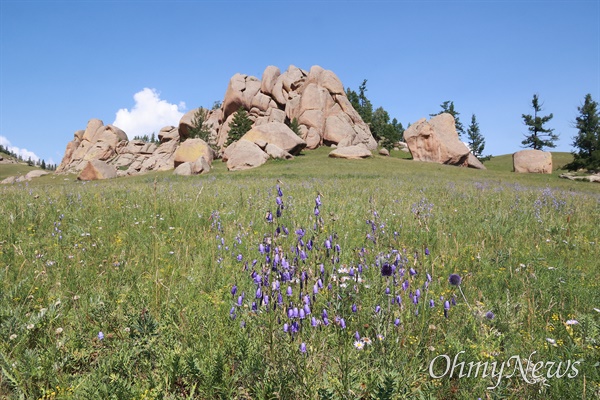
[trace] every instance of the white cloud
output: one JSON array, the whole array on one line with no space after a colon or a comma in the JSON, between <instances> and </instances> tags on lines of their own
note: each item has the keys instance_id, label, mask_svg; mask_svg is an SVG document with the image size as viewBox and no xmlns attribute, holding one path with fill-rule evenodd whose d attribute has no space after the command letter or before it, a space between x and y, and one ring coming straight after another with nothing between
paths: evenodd
<instances>
[{"instance_id":1,"label":"white cloud","mask_svg":"<svg viewBox=\"0 0 600 400\"><path fill-rule=\"evenodd\" d=\"M170 125L177 126L184 113L181 111L185 110L185 103L172 104L160 99L160 95L155 89L145 88L134 95L135 105L131 110L125 109L119 109L116 114L116 118L113 124L123 130L131 140L134 136L151 135L154 131L157 135L162 127Z\"/></svg>"},{"instance_id":2,"label":"white cloud","mask_svg":"<svg viewBox=\"0 0 600 400\"><path fill-rule=\"evenodd\" d=\"M20 148L11 145L10 141L4 136L0 136L0 145L1 145L8 150L20 156L25 160L31 159L33 161L37 161L41 158L34 153L24 148Z\"/></svg>"}]
</instances>

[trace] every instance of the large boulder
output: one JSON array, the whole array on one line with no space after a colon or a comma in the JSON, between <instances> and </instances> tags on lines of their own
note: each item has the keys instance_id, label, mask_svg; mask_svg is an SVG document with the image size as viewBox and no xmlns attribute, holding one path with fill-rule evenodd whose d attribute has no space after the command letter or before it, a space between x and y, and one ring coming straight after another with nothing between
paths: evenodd
<instances>
[{"instance_id":1,"label":"large boulder","mask_svg":"<svg viewBox=\"0 0 600 400\"><path fill-rule=\"evenodd\" d=\"M367 158L372 156L371 151L367 149L365 145L354 145L338 148L329 153L329 157L335 158L354 159L362 159Z\"/></svg>"},{"instance_id":2,"label":"large boulder","mask_svg":"<svg viewBox=\"0 0 600 400\"><path fill-rule=\"evenodd\" d=\"M513 154L513 168L514 172L525 173L537 173L552 174L552 155L550 152L546 152L539 150L523 150Z\"/></svg>"},{"instance_id":3,"label":"large boulder","mask_svg":"<svg viewBox=\"0 0 600 400\"><path fill-rule=\"evenodd\" d=\"M109 179L117 177L117 171L115 167L104 162L99 160L89 160L86 164L82 170L77 178L78 180L89 181L96 180Z\"/></svg>"},{"instance_id":4,"label":"large boulder","mask_svg":"<svg viewBox=\"0 0 600 400\"><path fill-rule=\"evenodd\" d=\"M228 146L226 150L224 160L227 160L227 167L229 171L245 170L257 167L265 163L270 156L262 150L258 145L251 141L242 139Z\"/></svg>"},{"instance_id":5,"label":"large boulder","mask_svg":"<svg viewBox=\"0 0 600 400\"><path fill-rule=\"evenodd\" d=\"M187 162L195 162L200 157L204 158L209 165L211 164L215 156L214 151L210 148L206 142L201 139L189 139L179 145L175 152L174 157L174 167L176 168L181 164Z\"/></svg>"},{"instance_id":6,"label":"large boulder","mask_svg":"<svg viewBox=\"0 0 600 400\"><path fill-rule=\"evenodd\" d=\"M460 140L455 127L455 121L452 115L447 113L443 113L433 117L428 121L424 118L411 125L404 133L404 138L414 160L421 161L460 166L467 166L475 168L484 169L483 165L472 155L468 147Z\"/></svg>"},{"instance_id":7,"label":"large boulder","mask_svg":"<svg viewBox=\"0 0 600 400\"><path fill-rule=\"evenodd\" d=\"M303 140L286 125L279 122L270 122L253 128L244 135L241 139L251 142L263 141L269 144L272 144L280 148L293 155L297 155L300 151L306 147L306 142Z\"/></svg>"}]
</instances>

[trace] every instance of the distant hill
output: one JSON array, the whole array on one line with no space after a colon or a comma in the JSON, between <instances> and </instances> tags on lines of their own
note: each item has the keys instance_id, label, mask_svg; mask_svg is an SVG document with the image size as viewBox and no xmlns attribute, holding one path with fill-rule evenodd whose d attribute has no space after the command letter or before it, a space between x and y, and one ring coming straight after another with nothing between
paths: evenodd
<instances>
[{"instance_id":1,"label":"distant hill","mask_svg":"<svg viewBox=\"0 0 600 400\"><path fill-rule=\"evenodd\" d=\"M33 170L37 170L42 168L33 166L29 166L27 162L19 161L14 157L5 153L0 153L0 181L10 176L20 175L24 175Z\"/></svg>"}]
</instances>

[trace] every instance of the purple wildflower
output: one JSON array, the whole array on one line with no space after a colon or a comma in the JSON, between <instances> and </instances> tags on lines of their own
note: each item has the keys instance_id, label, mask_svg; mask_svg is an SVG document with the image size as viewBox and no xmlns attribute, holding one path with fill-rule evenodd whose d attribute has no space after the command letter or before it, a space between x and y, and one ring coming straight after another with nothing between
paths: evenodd
<instances>
[{"instance_id":1,"label":"purple wildflower","mask_svg":"<svg viewBox=\"0 0 600 400\"><path fill-rule=\"evenodd\" d=\"M232 290L231 288L231 293L233 297L237 292L237 285L233 285Z\"/></svg>"},{"instance_id":2,"label":"purple wildflower","mask_svg":"<svg viewBox=\"0 0 600 400\"><path fill-rule=\"evenodd\" d=\"M304 342L300 344L300 352L302 353L306 353L307 351L306 345Z\"/></svg>"},{"instance_id":3,"label":"purple wildflower","mask_svg":"<svg viewBox=\"0 0 600 400\"><path fill-rule=\"evenodd\" d=\"M460 285L462 280L459 274L451 274L449 277L449 283L454 286L458 286Z\"/></svg>"},{"instance_id":4,"label":"purple wildflower","mask_svg":"<svg viewBox=\"0 0 600 400\"><path fill-rule=\"evenodd\" d=\"M486 314L486 318L490 320L491 320L495 318L495 314L491 311L488 311Z\"/></svg>"},{"instance_id":5,"label":"purple wildflower","mask_svg":"<svg viewBox=\"0 0 600 400\"><path fill-rule=\"evenodd\" d=\"M353 304L352 307L352 312L355 313L357 312L357 308L356 304Z\"/></svg>"},{"instance_id":6,"label":"purple wildflower","mask_svg":"<svg viewBox=\"0 0 600 400\"><path fill-rule=\"evenodd\" d=\"M388 262L384 262L381 268L381 275L384 276L391 276L393 272L392 267Z\"/></svg>"},{"instance_id":7,"label":"purple wildflower","mask_svg":"<svg viewBox=\"0 0 600 400\"><path fill-rule=\"evenodd\" d=\"M104 335L102 331L100 331L97 336L98 340L102 340L101 341L104 339Z\"/></svg>"}]
</instances>

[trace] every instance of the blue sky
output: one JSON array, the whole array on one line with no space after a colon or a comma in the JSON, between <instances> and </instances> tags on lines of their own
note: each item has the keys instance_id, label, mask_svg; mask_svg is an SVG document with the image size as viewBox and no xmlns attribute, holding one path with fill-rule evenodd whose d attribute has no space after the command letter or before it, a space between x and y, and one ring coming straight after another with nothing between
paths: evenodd
<instances>
[{"instance_id":1,"label":"blue sky","mask_svg":"<svg viewBox=\"0 0 600 400\"><path fill-rule=\"evenodd\" d=\"M121 126L132 138L134 130L159 130L161 126L177 123L180 113L199 106L211 107L214 101L222 99L231 76L238 72L259 77L269 64L284 70L291 64L307 70L315 64L334 71L345 86L355 89L367 78L368 97L375 106L381 106L405 125L439 111L441 102L452 99L465 127L475 113L486 141L485 154L508 154L522 149L520 143L526 130L520 114L531 113L531 98L536 92L544 104L543 114L555 114L548 125L561 135L556 151L570 151L575 129L571 127L586 93L600 101L600 1L578 1L244 1L0 1L0 141L58 164L75 130L84 129L89 119L98 118L109 124L116 121L119 109Z\"/></svg>"}]
</instances>

